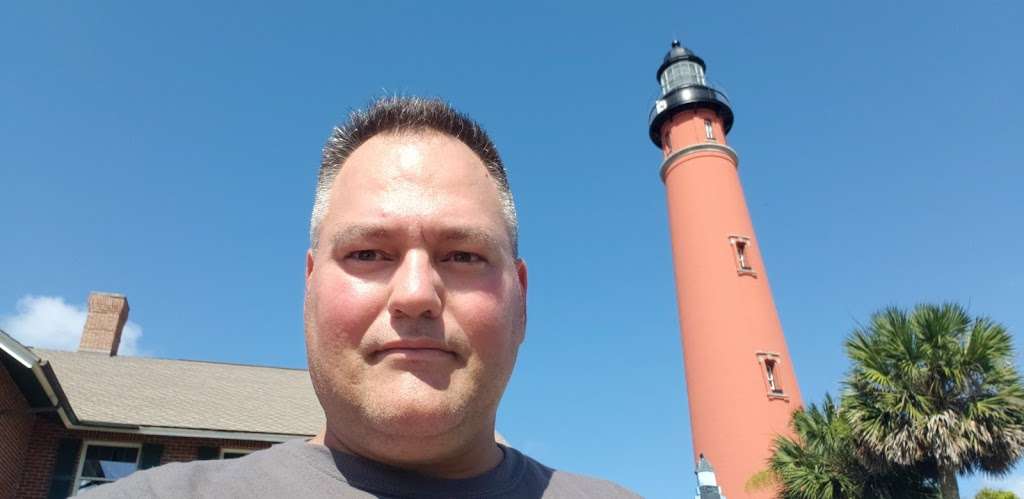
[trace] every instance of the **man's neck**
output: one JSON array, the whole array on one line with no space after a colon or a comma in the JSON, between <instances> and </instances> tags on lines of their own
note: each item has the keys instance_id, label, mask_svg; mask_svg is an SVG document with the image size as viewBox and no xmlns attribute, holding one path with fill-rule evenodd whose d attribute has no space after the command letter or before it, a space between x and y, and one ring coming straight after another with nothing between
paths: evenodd
<instances>
[{"instance_id":1,"label":"man's neck","mask_svg":"<svg viewBox=\"0 0 1024 499\"><path fill-rule=\"evenodd\" d=\"M342 432L335 432L326 427L308 443L323 445L333 450L357 456L384 464L412 471L435 478L454 479L470 478L481 475L497 467L502 461L504 454L495 441L493 429L484 434L476 435L464 444L451 448L452 438L448 436L436 436L419 438L411 437L376 439L384 445L367 445L366 439L350 439ZM428 449L427 453L412 453L400 449Z\"/></svg>"}]
</instances>

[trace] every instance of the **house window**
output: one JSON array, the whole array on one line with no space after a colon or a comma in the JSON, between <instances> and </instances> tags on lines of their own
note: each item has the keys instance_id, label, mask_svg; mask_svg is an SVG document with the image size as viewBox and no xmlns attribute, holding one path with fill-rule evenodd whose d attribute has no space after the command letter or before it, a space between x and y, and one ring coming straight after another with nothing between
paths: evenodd
<instances>
[{"instance_id":1,"label":"house window","mask_svg":"<svg viewBox=\"0 0 1024 499\"><path fill-rule=\"evenodd\" d=\"M706 135L706 140L714 142L715 140L714 133L713 124L711 120L705 119L704 122L705 131Z\"/></svg>"},{"instance_id":2,"label":"house window","mask_svg":"<svg viewBox=\"0 0 1024 499\"><path fill-rule=\"evenodd\" d=\"M220 452L220 459L233 459L242 457L254 451L245 449L234 449L222 448Z\"/></svg>"},{"instance_id":3,"label":"house window","mask_svg":"<svg viewBox=\"0 0 1024 499\"><path fill-rule=\"evenodd\" d=\"M737 268L738 275L748 275L757 276L751 264L749 253L750 239L742 236L731 236L729 240L734 252Z\"/></svg>"},{"instance_id":4,"label":"house window","mask_svg":"<svg viewBox=\"0 0 1024 499\"><path fill-rule=\"evenodd\" d=\"M99 442L95 443L86 443L80 460L73 493L120 479L132 473L138 469L140 446L133 444L112 443L106 442Z\"/></svg>"},{"instance_id":5,"label":"house window","mask_svg":"<svg viewBox=\"0 0 1024 499\"><path fill-rule=\"evenodd\" d=\"M783 388L783 384L779 375L780 357L778 354L769 352L758 352L757 355L758 362L769 398L778 398L789 399Z\"/></svg>"}]
</instances>

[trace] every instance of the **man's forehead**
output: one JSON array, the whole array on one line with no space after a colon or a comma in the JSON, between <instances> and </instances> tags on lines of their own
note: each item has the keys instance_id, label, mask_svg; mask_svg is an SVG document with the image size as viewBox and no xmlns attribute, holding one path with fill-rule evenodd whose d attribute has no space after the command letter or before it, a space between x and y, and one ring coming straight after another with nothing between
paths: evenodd
<instances>
[{"instance_id":1,"label":"man's forehead","mask_svg":"<svg viewBox=\"0 0 1024 499\"><path fill-rule=\"evenodd\" d=\"M490 176L479 156L458 139L442 133L430 130L387 132L373 136L354 150L342 166L339 174L344 175L346 171L353 173L357 170L367 170L371 172L390 172L423 173L428 172L435 167L440 171L455 169L467 169L478 170L479 174Z\"/></svg>"},{"instance_id":2,"label":"man's forehead","mask_svg":"<svg viewBox=\"0 0 1024 499\"><path fill-rule=\"evenodd\" d=\"M494 180L478 156L458 139L438 133L423 132L419 133L386 134L375 136L355 150L341 168L331 187L331 204L366 195L380 197L384 195L432 192L450 199L461 197L484 205L499 202L500 193Z\"/></svg>"},{"instance_id":3,"label":"man's forehead","mask_svg":"<svg viewBox=\"0 0 1024 499\"><path fill-rule=\"evenodd\" d=\"M504 215L501 194L495 181L476 154L458 139L440 133L425 132L377 135L356 149L342 167L332 186L323 235L335 247L341 241L393 238L411 230L434 239L473 241L491 246L511 246L511 238Z\"/></svg>"}]
</instances>

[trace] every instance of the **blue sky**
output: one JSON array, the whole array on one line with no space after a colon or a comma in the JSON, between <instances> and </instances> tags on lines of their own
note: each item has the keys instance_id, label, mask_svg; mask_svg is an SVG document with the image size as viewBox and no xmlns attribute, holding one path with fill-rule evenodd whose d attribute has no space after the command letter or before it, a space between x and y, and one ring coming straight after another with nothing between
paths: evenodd
<instances>
[{"instance_id":1,"label":"blue sky","mask_svg":"<svg viewBox=\"0 0 1024 499\"><path fill-rule=\"evenodd\" d=\"M307 225L320 148L329 131L350 110L385 92L445 97L488 127L502 152L519 202L522 252L530 266L529 329L517 369L499 413L499 430L515 445L555 467L611 478L649 497L683 497L694 487L686 402L659 152L647 139L647 114L659 91L653 75L674 36L707 60L709 76L730 94L737 120L728 140L741 156L740 172L805 401L836 392L847 365L840 343L854 325L882 306L953 300L1004 323L1016 334L1024 330L1022 165L1024 10L1019 2L874 2L426 3L381 1L292 5L180 3L11 3L0 17L0 187L0 318L7 323L30 320L42 296L74 313L93 289L127 294L137 338L136 351L154 356L304 367L301 310ZM966 496L985 481L977 477L961 482ZM46 325L60 335L77 319ZM1024 473L1006 482L1024 491Z\"/></svg>"}]
</instances>

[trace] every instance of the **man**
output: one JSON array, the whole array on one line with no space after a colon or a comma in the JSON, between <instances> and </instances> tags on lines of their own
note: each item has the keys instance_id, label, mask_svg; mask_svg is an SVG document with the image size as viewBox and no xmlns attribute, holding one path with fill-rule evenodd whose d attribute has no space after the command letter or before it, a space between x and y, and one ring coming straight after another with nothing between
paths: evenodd
<instances>
[{"instance_id":1,"label":"man","mask_svg":"<svg viewBox=\"0 0 1024 499\"><path fill-rule=\"evenodd\" d=\"M308 442L293 441L234 460L172 464L135 474L112 484L90 490L84 497L192 496L213 497L636 497L613 483L551 470L517 451L495 443L495 415L525 334L527 269L517 253L517 220L511 192L498 152L481 126L441 101L390 97L377 102L334 130L324 149L310 229L311 246L306 257L305 329L310 377L327 419L324 430Z\"/></svg>"}]
</instances>

